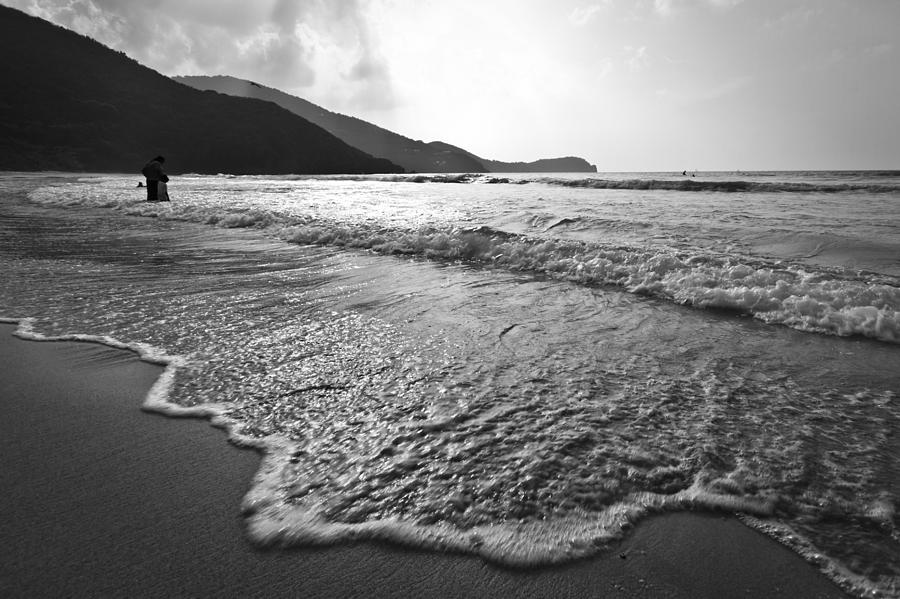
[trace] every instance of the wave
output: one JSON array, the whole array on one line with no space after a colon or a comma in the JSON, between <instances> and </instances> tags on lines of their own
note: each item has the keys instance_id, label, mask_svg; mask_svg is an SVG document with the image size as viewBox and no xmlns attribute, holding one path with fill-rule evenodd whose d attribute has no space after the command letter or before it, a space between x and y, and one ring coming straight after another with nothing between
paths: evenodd
<instances>
[{"instance_id":1,"label":"wave","mask_svg":"<svg viewBox=\"0 0 900 599\"><path fill-rule=\"evenodd\" d=\"M584 284L617 286L634 293L656 297L699 308L725 309L750 315L768 323L785 325L802 330L844 336L859 335L900 344L900 288L887 283L873 285L868 279L845 278L835 271L820 270L809 272L797 267L739 260L726 256L676 254L665 250L607 246L602 244L531 237L509 233L486 227L404 231L309 224L286 228L280 236L293 243L340 246L373 250L378 253L416 255L431 259L469 262L517 271L527 271Z\"/></svg>"},{"instance_id":2,"label":"wave","mask_svg":"<svg viewBox=\"0 0 900 599\"><path fill-rule=\"evenodd\" d=\"M524 178L478 173L457 173L453 174L334 175L240 176L247 179L261 178L287 180L325 180L370 181L392 183L508 184L519 185L540 184L558 187L619 190L651 190L693 192L754 193L870 193L883 194L900 192L900 185L870 181L840 183L778 180L774 181L764 181L749 179L723 179L719 176L711 179L689 178L605 178L589 177L585 178L545 177ZM867 172L862 175L865 179L897 179L900 173L892 171L879 172ZM754 178L775 177L784 173L751 173ZM236 176L224 176L231 179Z\"/></svg>"},{"instance_id":3,"label":"wave","mask_svg":"<svg viewBox=\"0 0 900 599\"><path fill-rule=\"evenodd\" d=\"M486 226L406 229L367 223L353 223L287 216L267 209L239 210L221 206L159 205L142 202L106 200L99 204L123 210L128 214L202 223L227 228L258 228L291 243L349 248L441 261L458 262L513 271L527 272L586 285L607 285L697 308L725 310L805 331L841 336L862 336L892 343L900 343L900 283L894 277L713 253L707 250L676 251L670 248L625 246L512 233ZM68 205L93 202L88 198L32 193L32 201Z\"/></svg>"},{"instance_id":4,"label":"wave","mask_svg":"<svg viewBox=\"0 0 900 599\"><path fill-rule=\"evenodd\" d=\"M644 190L660 190L689 192L764 193L849 193L854 192L877 193L893 193L900 192L900 186L894 185L844 183L840 184L828 183L780 182L737 180L657 179L628 179L624 180L588 178L580 179L546 178L532 181L556 186L597 189Z\"/></svg>"}]
</instances>

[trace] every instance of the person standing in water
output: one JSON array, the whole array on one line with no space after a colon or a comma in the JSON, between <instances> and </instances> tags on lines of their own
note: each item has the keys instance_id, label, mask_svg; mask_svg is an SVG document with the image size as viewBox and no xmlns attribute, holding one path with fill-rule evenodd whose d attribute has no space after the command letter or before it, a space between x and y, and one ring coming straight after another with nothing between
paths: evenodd
<instances>
[{"instance_id":1,"label":"person standing in water","mask_svg":"<svg viewBox=\"0 0 900 599\"><path fill-rule=\"evenodd\" d=\"M157 156L150 161L143 167L142 172L147 181L147 201L151 202L162 201L169 201L166 184L169 180L167 175L163 172L163 164L166 159L162 156ZM163 190L160 194L160 186Z\"/></svg>"}]
</instances>

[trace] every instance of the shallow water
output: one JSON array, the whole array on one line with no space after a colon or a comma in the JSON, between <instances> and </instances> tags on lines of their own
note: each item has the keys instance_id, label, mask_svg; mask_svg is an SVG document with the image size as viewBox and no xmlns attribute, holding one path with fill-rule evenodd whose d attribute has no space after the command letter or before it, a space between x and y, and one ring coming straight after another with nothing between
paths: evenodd
<instances>
[{"instance_id":1,"label":"shallow water","mask_svg":"<svg viewBox=\"0 0 900 599\"><path fill-rule=\"evenodd\" d=\"M165 401L218 413L242 442L265 445L271 451L244 506L252 535L261 542L308 543L375 537L472 552L509 564L554 563L600 550L644 515L657 510L722 509L747 515L747 521L786 542L856 594L896 594L900 567L896 509L900 477L898 333L898 195L886 175L758 174L744 179L770 185L763 191L684 191L678 177L620 175L597 180L620 182L617 189L580 179L495 183L475 176L465 183L369 178L188 177L172 179L172 205L144 204L132 177L7 175L2 180L0 317L21 318L38 335L109 337L172 362Z\"/></svg>"}]
</instances>

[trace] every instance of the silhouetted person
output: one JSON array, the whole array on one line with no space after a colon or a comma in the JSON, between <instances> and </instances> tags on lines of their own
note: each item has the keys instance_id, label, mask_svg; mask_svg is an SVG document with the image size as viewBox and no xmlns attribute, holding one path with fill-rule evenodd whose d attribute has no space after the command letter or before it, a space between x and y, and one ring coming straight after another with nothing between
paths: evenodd
<instances>
[{"instance_id":1,"label":"silhouetted person","mask_svg":"<svg viewBox=\"0 0 900 599\"><path fill-rule=\"evenodd\" d=\"M169 179L163 170L162 165L165 161L164 156L157 156L147 163L142 170L142 174L147 178L147 201L151 202L162 201L168 201L168 195L166 191L165 197L161 198L159 194L159 182L167 183Z\"/></svg>"}]
</instances>

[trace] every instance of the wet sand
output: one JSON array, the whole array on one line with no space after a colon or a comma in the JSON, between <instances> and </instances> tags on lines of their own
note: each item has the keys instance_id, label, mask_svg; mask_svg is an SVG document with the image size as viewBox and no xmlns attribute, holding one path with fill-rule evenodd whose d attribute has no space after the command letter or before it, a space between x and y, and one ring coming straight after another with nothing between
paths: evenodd
<instances>
[{"instance_id":1,"label":"wet sand","mask_svg":"<svg viewBox=\"0 0 900 599\"><path fill-rule=\"evenodd\" d=\"M423 552L380 543L291 550L258 550L244 539L239 504L260 461L257 453L228 445L224 432L196 419L172 419L140 411L139 407L161 368L140 361L134 354L91 343L23 341L12 336L14 325L0 325L0 513L0 597L77 597L100 596L157 597L645 597L840 597L844 594L812 566L782 546L731 518L712 514L682 513L655 517L640 523L619 547L603 555L564 566L529 570L504 569L469 556Z\"/></svg>"}]
</instances>

